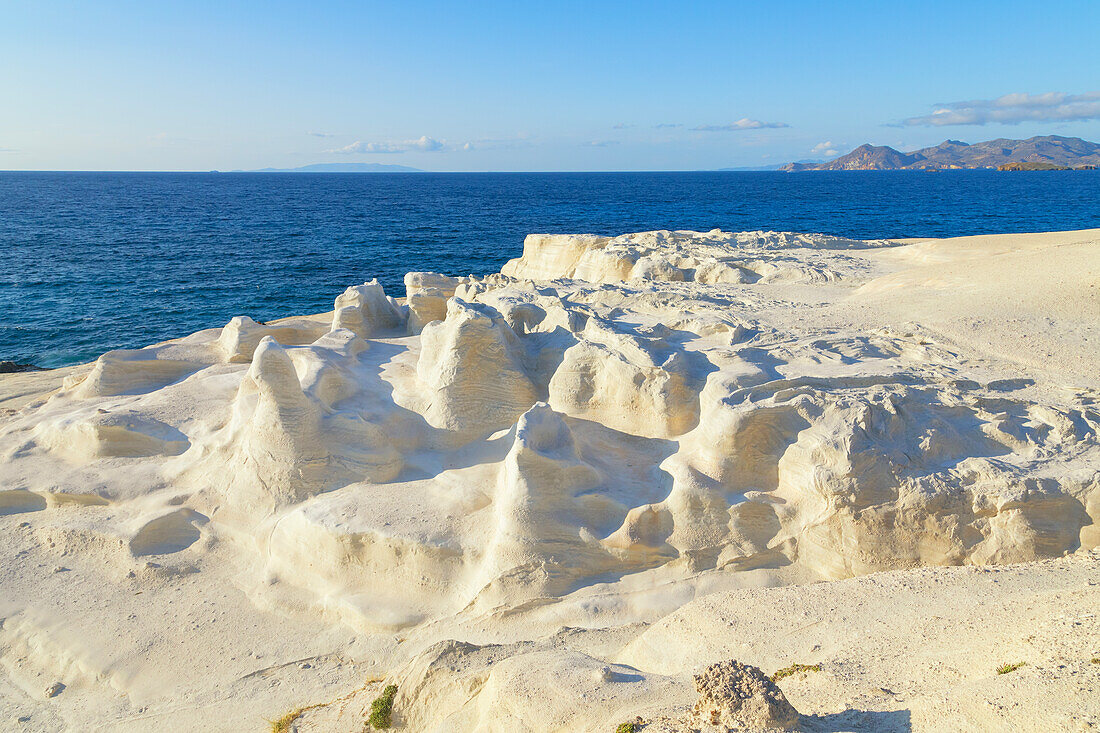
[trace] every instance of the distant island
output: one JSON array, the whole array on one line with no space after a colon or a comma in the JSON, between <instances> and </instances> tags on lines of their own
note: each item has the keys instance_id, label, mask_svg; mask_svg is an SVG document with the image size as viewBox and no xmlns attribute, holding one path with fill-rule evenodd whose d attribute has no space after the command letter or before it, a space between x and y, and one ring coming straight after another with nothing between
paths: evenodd
<instances>
[{"instance_id":1,"label":"distant island","mask_svg":"<svg viewBox=\"0 0 1100 733\"><path fill-rule=\"evenodd\" d=\"M780 170L783 166L780 164L771 164L773 165L759 166L737 167L730 167L715 169L718 172L772 172Z\"/></svg>"},{"instance_id":2,"label":"distant island","mask_svg":"<svg viewBox=\"0 0 1100 733\"><path fill-rule=\"evenodd\" d=\"M1095 164L1088 164L1072 166L1064 166L1046 162L1038 161L1033 162L1014 162L1001 165L996 168L1000 171L1039 171L1062 170L1095 170L1099 166Z\"/></svg>"},{"instance_id":3,"label":"distant island","mask_svg":"<svg viewBox=\"0 0 1100 733\"><path fill-rule=\"evenodd\" d=\"M390 164L366 163L319 163L293 168L269 168L245 171L233 171L237 172L266 173L394 173L422 173L427 171L406 166Z\"/></svg>"},{"instance_id":4,"label":"distant island","mask_svg":"<svg viewBox=\"0 0 1100 733\"><path fill-rule=\"evenodd\" d=\"M1100 144L1073 137L1049 136L1038 136L1023 140L999 139L971 144L955 140L948 140L936 146L905 153L888 146L862 145L845 155L824 163L797 162L786 165L779 169L787 172L856 170L940 170L963 169L1046 170L1093 169L1100 165Z\"/></svg>"}]
</instances>

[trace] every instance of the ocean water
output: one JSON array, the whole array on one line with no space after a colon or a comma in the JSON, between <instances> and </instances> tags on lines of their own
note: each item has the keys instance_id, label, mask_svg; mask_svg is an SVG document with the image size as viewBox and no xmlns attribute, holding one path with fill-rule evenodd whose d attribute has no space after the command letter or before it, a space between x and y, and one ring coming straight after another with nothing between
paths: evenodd
<instances>
[{"instance_id":1,"label":"ocean water","mask_svg":"<svg viewBox=\"0 0 1100 733\"><path fill-rule=\"evenodd\" d=\"M89 361L108 349L138 347L226 323L235 314L262 320L326 310L345 287L378 276L390 295L403 296L402 276L409 270L432 270L454 275L490 273L520 254L524 235L530 232L589 232L609 234L655 229L793 230L862 238L936 236L1100 228L1100 172L1008 173L961 171L944 173L874 172L788 174L735 172L565 174L324 174L0 173L0 359L53 367Z\"/></svg>"}]
</instances>

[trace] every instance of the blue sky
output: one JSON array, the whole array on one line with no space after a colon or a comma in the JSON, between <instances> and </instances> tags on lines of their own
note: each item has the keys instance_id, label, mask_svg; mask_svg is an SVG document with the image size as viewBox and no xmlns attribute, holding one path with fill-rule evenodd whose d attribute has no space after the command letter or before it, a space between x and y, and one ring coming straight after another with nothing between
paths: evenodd
<instances>
[{"instance_id":1,"label":"blue sky","mask_svg":"<svg viewBox=\"0 0 1100 733\"><path fill-rule=\"evenodd\" d=\"M867 141L910 150L949 138L969 141L1056 133L1100 141L1100 2L659 2L458 3L446 2L34 2L0 0L0 169L189 170L289 167L319 162L379 162L437 170L683 170L762 165L833 155Z\"/></svg>"}]
</instances>

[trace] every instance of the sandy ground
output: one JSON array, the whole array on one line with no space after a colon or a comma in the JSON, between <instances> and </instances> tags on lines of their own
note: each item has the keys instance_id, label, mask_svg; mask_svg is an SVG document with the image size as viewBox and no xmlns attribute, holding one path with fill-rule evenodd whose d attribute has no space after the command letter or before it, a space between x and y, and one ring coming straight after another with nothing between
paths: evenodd
<instances>
[{"instance_id":1,"label":"sandy ground","mask_svg":"<svg viewBox=\"0 0 1100 733\"><path fill-rule=\"evenodd\" d=\"M1100 230L900 242L857 242L815 235L656 232L615 238L532 235L521 258L487 279L410 273L405 299L387 298L376 284L348 289L327 313L261 325L246 319L147 349L109 353L90 366L0 376L0 728L16 730L262 730L292 710L287 730L359 731L384 684L398 685L392 723L404 731L608 730L640 716L639 731L693 730L694 672L732 658L772 673L791 664L820 665L778 682L807 730L1089 730L1100 726L1100 358Z\"/></svg>"}]
</instances>

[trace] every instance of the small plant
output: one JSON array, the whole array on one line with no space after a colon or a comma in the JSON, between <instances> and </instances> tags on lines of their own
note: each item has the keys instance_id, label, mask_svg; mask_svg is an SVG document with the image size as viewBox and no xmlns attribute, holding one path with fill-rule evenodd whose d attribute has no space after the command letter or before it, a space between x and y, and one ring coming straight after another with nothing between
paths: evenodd
<instances>
[{"instance_id":1,"label":"small plant","mask_svg":"<svg viewBox=\"0 0 1100 733\"><path fill-rule=\"evenodd\" d=\"M271 733L288 733L291 729L292 724L305 712L305 708L298 708L287 713L276 720L270 722L270 729Z\"/></svg>"},{"instance_id":2,"label":"small plant","mask_svg":"<svg viewBox=\"0 0 1100 733\"><path fill-rule=\"evenodd\" d=\"M636 724L633 722L625 722L618 725L614 733L637 733L638 729Z\"/></svg>"},{"instance_id":3,"label":"small plant","mask_svg":"<svg viewBox=\"0 0 1100 733\"><path fill-rule=\"evenodd\" d=\"M1094 657L1091 659L1091 663L1100 665L1100 657Z\"/></svg>"},{"instance_id":4,"label":"small plant","mask_svg":"<svg viewBox=\"0 0 1100 733\"><path fill-rule=\"evenodd\" d=\"M391 718L394 700L398 689L396 685L391 685L386 686L381 696L380 696L372 702L370 715L368 719L369 726L376 729L386 729L390 727L391 723Z\"/></svg>"},{"instance_id":5,"label":"small plant","mask_svg":"<svg viewBox=\"0 0 1100 733\"><path fill-rule=\"evenodd\" d=\"M1017 670L1026 665L1026 662L1017 662L1019 663L1005 664L997 668L997 675L1002 675L1010 673Z\"/></svg>"},{"instance_id":6,"label":"small plant","mask_svg":"<svg viewBox=\"0 0 1100 733\"><path fill-rule=\"evenodd\" d=\"M782 679L801 672L821 672L821 664L806 665L802 664L793 664L780 670L775 673L770 678L772 682L777 682Z\"/></svg>"}]
</instances>

